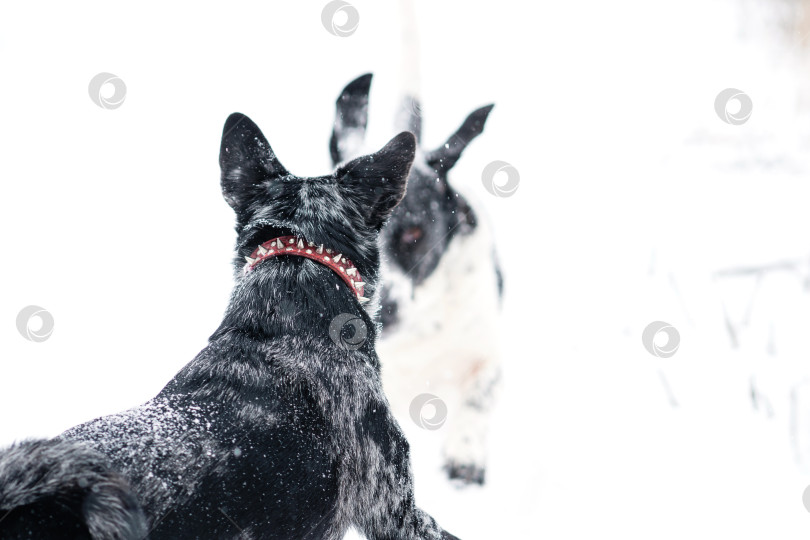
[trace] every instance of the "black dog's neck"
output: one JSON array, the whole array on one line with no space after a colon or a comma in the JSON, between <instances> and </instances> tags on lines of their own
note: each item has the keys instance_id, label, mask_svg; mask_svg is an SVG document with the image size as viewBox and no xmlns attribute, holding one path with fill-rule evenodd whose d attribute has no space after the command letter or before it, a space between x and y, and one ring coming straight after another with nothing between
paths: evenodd
<instances>
[{"instance_id":1,"label":"black dog's neck","mask_svg":"<svg viewBox=\"0 0 810 540\"><path fill-rule=\"evenodd\" d=\"M330 322L341 313L355 315L366 323L369 341L373 343L376 330L368 314L346 283L330 268L306 258L291 256L280 256L263 262L241 277L234 288L221 328L212 336L212 340L223 331L234 330L265 340L292 335L296 336L307 335L314 341L333 340L328 331ZM368 290L372 291L373 283L367 283Z\"/></svg>"},{"instance_id":2,"label":"black dog's neck","mask_svg":"<svg viewBox=\"0 0 810 540\"><path fill-rule=\"evenodd\" d=\"M265 261L240 279L235 286L222 323L209 339L209 344L162 390L161 395L189 395L196 399L220 403L231 400L244 401L263 396L270 381L266 371L279 362L286 364L286 369L304 376L331 377L336 363L364 362L379 370L379 363L374 348L377 333L375 325L350 289L330 268L305 258L285 256ZM366 328L361 343L347 347L341 336L342 327L335 328L334 322L343 320L340 316L359 319Z\"/></svg>"}]
</instances>

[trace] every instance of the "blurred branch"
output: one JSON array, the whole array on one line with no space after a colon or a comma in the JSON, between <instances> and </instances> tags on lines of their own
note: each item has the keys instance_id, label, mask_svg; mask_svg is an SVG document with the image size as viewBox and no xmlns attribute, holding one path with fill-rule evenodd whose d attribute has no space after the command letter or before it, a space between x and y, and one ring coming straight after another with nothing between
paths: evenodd
<instances>
[{"instance_id":1,"label":"blurred branch","mask_svg":"<svg viewBox=\"0 0 810 540\"><path fill-rule=\"evenodd\" d=\"M666 394L669 402L672 407L678 407L678 402L667 379L665 375L661 369L659 369L659 375Z\"/></svg>"},{"instance_id":2,"label":"blurred branch","mask_svg":"<svg viewBox=\"0 0 810 540\"><path fill-rule=\"evenodd\" d=\"M782 271L792 271L802 273L804 269L808 264L807 260L788 260L760 266L744 266L721 270L714 273L713 277L717 278L734 277L741 277L764 274L769 272Z\"/></svg>"}]
</instances>

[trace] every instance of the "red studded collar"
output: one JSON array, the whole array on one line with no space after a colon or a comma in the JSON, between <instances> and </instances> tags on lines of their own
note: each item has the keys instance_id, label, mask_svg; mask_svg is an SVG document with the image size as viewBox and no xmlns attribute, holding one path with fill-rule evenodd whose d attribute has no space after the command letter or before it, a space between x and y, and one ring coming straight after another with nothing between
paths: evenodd
<instances>
[{"instance_id":1,"label":"red studded collar","mask_svg":"<svg viewBox=\"0 0 810 540\"><path fill-rule=\"evenodd\" d=\"M252 270L261 262L272 257L280 255L296 255L311 259L325 265L334 271L353 291L362 305L370 300L364 297L364 283L354 264L339 253L335 254L332 249L324 249L323 245L318 246L295 236L281 236L265 242L257 247L249 257L245 257L247 263L244 269L246 273Z\"/></svg>"}]
</instances>

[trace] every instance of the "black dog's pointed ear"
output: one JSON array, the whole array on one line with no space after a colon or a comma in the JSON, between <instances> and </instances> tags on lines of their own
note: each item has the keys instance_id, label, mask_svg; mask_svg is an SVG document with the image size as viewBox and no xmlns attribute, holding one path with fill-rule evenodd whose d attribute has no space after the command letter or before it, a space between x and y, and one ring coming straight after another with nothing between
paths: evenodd
<instances>
[{"instance_id":1,"label":"black dog's pointed ear","mask_svg":"<svg viewBox=\"0 0 810 540\"><path fill-rule=\"evenodd\" d=\"M368 73L361 76L354 80L345 87L336 101L336 115L330 143L330 154L334 165L356 156L359 152L364 139L367 125L369 96L372 74Z\"/></svg>"},{"instance_id":2,"label":"black dog's pointed ear","mask_svg":"<svg viewBox=\"0 0 810 540\"><path fill-rule=\"evenodd\" d=\"M432 167L438 171L447 171L455 165L467 145L475 138L482 133L487 118L494 105L490 104L473 111L455 133L439 148L426 154L426 160Z\"/></svg>"},{"instance_id":3,"label":"black dog's pointed ear","mask_svg":"<svg viewBox=\"0 0 810 540\"><path fill-rule=\"evenodd\" d=\"M408 175L415 155L416 143L414 135L404 131L395 137L376 153L357 158L339 168L335 174L340 185L348 198L354 200L369 226L379 230L405 194Z\"/></svg>"},{"instance_id":4,"label":"black dog's pointed ear","mask_svg":"<svg viewBox=\"0 0 810 540\"><path fill-rule=\"evenodd\" d=\"M243 208L263 181L274 179L288 174L276 157L266 138L256 124L244 114L234 113L229 116L224 125L220 153L221 185L224 198L235 211Z\"/></svg>"}]
</instances>

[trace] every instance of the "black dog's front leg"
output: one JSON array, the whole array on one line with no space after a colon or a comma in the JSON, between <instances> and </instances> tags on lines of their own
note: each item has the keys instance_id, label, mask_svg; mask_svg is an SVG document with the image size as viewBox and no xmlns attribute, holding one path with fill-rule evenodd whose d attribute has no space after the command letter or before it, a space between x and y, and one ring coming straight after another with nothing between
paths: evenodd
<instances>
[{"instance_id":1,"label":"black dog's front leg","mask_svg":"<svg viewBox=\"0 0 810 540\"><path fill-rule=\"evenodd\" d=\"M358 475L355 524L370 540L459 540L454 536L443 530L431 516L417 507L414 500L413 479L411 469L408 443L385 403L379 403L369 407L361 429L360 470L355 471Z\"/></svg>"}]
</instances>

